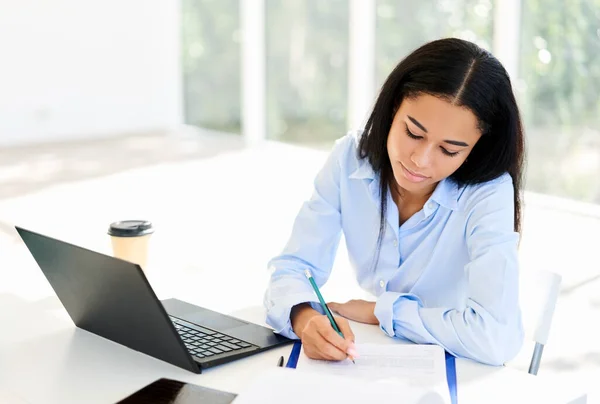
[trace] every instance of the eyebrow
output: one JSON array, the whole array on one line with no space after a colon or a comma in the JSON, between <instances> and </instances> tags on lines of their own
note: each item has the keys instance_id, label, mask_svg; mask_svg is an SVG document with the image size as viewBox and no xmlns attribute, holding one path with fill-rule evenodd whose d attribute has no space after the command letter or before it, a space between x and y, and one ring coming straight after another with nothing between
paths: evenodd
<instances>
[{"instance_id":1,"label":"eyebrow","mask_svg":"<svg viewBox=\"0 0 600 404\"><path fill-rule=\"evenodd\" d=\"M419 128L422 130L426 133L428 133L427 129L418 121L414 118L408 115L407 114L408 119Z\"/></svg>"},{"instance_id":2,"label":"eyebrow","mask_svg":"<svg viewBox=\"0 0 600 404\"><path fill-rule=\"evenodd\" d=\"M408 115L407 114L408 119L420 129L424 131L426 133L428 133L427 129L418 121L414 118ZM450 144L463 147L467 147L470 146L466 143L461 141L451 140L444 140L444 142Z\"/></svg>"},{"instance_id":3,"label":"eyebrow","mask_svg":"<svg viewBox=\"0 0 600 404\"><path fill-rule=\"evenodd\" d=\"M458 146L466 147L470 146L466 143L461 141L449 140L444 140L444 142L450 144Z\"/></svg>"}]
</instances>

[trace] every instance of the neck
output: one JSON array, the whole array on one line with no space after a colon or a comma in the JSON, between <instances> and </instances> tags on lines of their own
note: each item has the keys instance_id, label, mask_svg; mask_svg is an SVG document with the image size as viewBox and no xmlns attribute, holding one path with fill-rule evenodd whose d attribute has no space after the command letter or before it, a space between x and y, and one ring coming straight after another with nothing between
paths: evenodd
<instances>
[{"instance_id":1,"label":"neck","mask_svg":"<svg viewBox=\"0 0 600 404\"><path fill-rule=\"evenodd\" d=\"M397 202L401 201L408 204L419 204L423 205L429 198L433 193L437 184L437 183L433 185L429 188L425 189L421 192L411 192L399 186L396 181L392 177L391 182L391 191L394 197L393 199Z\"/></svg>"}]
</instances>

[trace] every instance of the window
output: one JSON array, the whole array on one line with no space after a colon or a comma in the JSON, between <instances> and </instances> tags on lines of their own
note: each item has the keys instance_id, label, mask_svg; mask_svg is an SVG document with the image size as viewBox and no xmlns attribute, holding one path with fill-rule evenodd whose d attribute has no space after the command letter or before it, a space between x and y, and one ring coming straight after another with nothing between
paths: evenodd
<instances>
[{"instance_id":1,"label":"window","mask_svg":"<svg viewBox=\"0 0 600 404\"><path fill-rule=\"evenodd\" d=\"M239 134L241 125L240 46L240 31L239 0L183 0L182 5L182 21L183 33L182 46L183 84L185 122L189 124L221 131Z\"/></svg>"},{"instance_id":2,"label":"window","mask_svg":"<svg viewBox=\"0 0 600 404\"><path fill-rule=\"evenodd\" d=\"M379 88L385 79L401 59L426 42L445 37L456 37L471 41L486 49L491 50L493 30L493 10L492 3L488 0L466 0L408 1L377 0L376 43L376 69L377 81Z\"/></svg>"},{"instance_id":3,"label":"window","mask_svg":"<svg viewBox=\"0 0 600 404\"><path fill-rule=\"evenodd\" d=\"M528 143L527 190L600 203L600 13L600 0L512 0L506 3L492 0L440 0L428 1L364 0L360 3L349 0L257 0L264 12L266 54L264 70L256 73L265 75L266 106L256 104L256 112L266 120L266 129L258 137L327 148L349 129L349 108L367 97L370 104L383 81L398 62L410 52L427 41L444 37L458 37L472 41L497 54L500 59L506 58L524 122ZM241 105L240 14L239 0L183 0L185 107L186 121L191 124L236 133L240 133ZM349 81L349 71L356 67L356 58L350 59L350 46L359 54L371 49L366 56L374 69L359 69L375 87L363 87L359 96L353 96L357 89ZM362 33L374 33L374 45L368 49L372 35L359 46L350 42L351 15L357 5L374 13L369 15L358 14L365 23Z\"/></svg>"},{"instance_id":4,"label":"window","mask_svg":"<svg viewBox=\"0 0 600 404\"><path fill-rule=\"evenodd\" d=\"M521 21L520 79L516 85L525 123L528 146L527 188L532 191L577 199L600 204L600 0L558 1L524 0Z\"/></svg>"},{"instance_id":5,"label":"window","mask_svg":"<svg viewBox=\"0 0 600 404\"><path fill-rule=\"evenodd\" d=\"M335 139L344 135L347 129L346 119L348 86L347 78L348 42L348 0L290 0L286 1L266 0L266 72L267 92L266 96L267 138L311 145L329 144Z\"/></svg>"}]
</instances>

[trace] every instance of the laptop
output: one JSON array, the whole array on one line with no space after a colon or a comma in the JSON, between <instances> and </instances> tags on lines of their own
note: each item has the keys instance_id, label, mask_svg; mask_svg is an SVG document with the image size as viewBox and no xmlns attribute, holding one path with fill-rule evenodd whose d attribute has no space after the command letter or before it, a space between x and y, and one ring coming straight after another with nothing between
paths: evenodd
<instances>
[{"instance_id":1,"label":"laptop","mask_svg":"<svg viewBox=\"0 0 600 404\"><path fill-rule=\"evenodd\" d=\"M199 373L204 369L235 360L293 342L292 340L277 334L271 329L175 299L159 300L152 289L139 265L80 247L15 226L17 231L77 327L192 372Z\"/></svg>"}]
</instances>

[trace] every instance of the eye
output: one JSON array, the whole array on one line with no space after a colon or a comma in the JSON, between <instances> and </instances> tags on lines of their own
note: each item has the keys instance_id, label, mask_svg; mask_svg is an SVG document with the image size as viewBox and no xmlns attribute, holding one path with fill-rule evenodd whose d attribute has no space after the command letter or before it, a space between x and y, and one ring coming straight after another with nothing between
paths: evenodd
<instances>
[{"instance_id":1,"label":"eye","mask_svg":"<svg viewBox=\"0 0 600 404\"><path fill-rule=\"evenodd\" d=\"M405 129L407 136L411 138L412 139L418 140L423 138L424 137L416 135L410 131L407 125L405 125ZM444 155L451 157L453 157L457 156L460 152L453 152L449 151L443 147L441 146L440 145L440 149Z\"/></svg>"},{"instance_id":2,"label":"eye","mask_svg":"<svg viewBox=\"0 0 600 404\"><path fill-rule=\"evenodd\" d=\"M408 136L409 137L413 139L422 139L422 137L414 134L409 130L408 126L405 126L406 133Z\"/></svg>"},{"instance_id":3,"label":"eye","mask_svg":"<svg viewBox=\"0 0 600 404\"><path fill-rule=\"evenodd\" d=\"M445 147L440 147L441 151L446 155L452 157L458 156L457 155L461 152L451 152L444 148Z\"/></svg>"}]
</instances>

